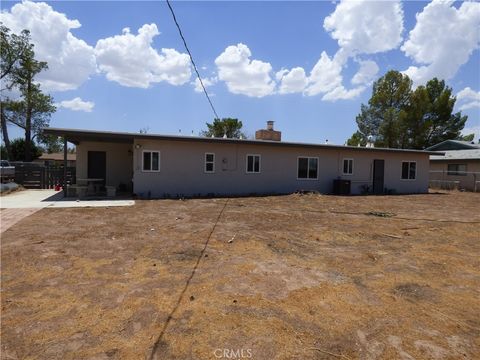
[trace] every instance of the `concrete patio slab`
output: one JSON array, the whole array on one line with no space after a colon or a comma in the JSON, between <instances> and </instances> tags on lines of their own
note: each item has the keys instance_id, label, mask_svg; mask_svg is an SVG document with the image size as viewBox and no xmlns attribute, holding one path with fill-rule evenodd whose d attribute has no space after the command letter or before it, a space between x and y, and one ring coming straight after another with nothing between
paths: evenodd
<instances>
[{"instance_id":1,"label":"concrete patio slab","mask_svg":"<svg viewBox=\"0 0 480 360\"><path fill-rule=\"evenodd\" d=\"M131 206L135 204L135 200L70 200L62 199L58 201L53 201L47 208L71 208L92 207L112 207Z\"/></svg>"},{"instance_id":2,"label":"concrete patio slab","mask_svg":"<svg viewBox=\"0 0 480 360\"><path fill-rule=\"evenodd\" d=\"M20 191L6 195L0 196L0 233L2 233L23 219L43 208L70 208L93 207L108 207L131 206L135 204L134 200L72 200L63 198L63 194L61 191L49 190L34 190L30 189L28 190Z\"/></svg>"},{"instance_id":3,"label":"concrete patio slab","mask_svg":"<svg viewBox=\"0 0 480 360\"><path fill-rule=\"evenodd\" d=\"M61 192L49 189L45 190L34 190L30 189L28 190L18 191L10 194L4 195L0 197L0 208L7 208L5 209L14 208L42 208L46 207L50 205L52 201L61 199L63 195Z\"/></svg>"},{"instance_id":4,"label":"concrete patio slab","mask_svg":"<svg viewBox=\"0 0 480 360\"><path fill-rule=\"evenodd\" d=\"M63 194L61 191L47 190L30 190L26 190L17 192L4 196L0 197L0 208L5 209L39 209L49 207L59 208L82 207L105 207L128 206L134 205L134 200L118 200L114 199L108 200L73 200L63 198Z\"/></svg>"}]
</instances>

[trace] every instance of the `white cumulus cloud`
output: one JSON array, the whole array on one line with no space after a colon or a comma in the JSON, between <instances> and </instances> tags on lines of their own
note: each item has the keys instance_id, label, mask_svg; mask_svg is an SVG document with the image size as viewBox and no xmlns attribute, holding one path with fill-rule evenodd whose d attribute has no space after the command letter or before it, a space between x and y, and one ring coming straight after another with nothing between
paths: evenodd
<instances>
[{"instance_id":1,"label":"white cumulus cloud","mask_svg":"<svg viewBox=\"0 0 480 360\"><path fill-rule=\"evenodd\" d=\"M358 96L367 88L363 86L361 86L351 89L346 89L342 84L326 94L322 97L322 100L326 101L330 101L345 100L356 98Z\"/></svg>"},{"instance_id":2,"label":"white cumulus cloud","mask_svg":"<svg viewBox=\"0 0 480 360\"><path fill-rule=\"evenodd\" d=\"M215 84L218 80L217 77L211 77L209 78L202 78L202 82L204 86L206 89L211 86ZM194 87L194 91L199 93L203 93L203 89L201 85L200 81L198 77L196 77L194 82L193 83Z\"/></svg>"},{"instance_id":3,"label":"white cumulus cloud","mask_svg":"<svg viewBox=\"0 0 480 360\"><path fill-rule=\"evenodd\" d=\"M313 96L322 93L326 93L331 91L342 85L342 66L341 62L334 58L330 58L324 50L321 54L320 58L313 68L308 79L309 84L305 91L306 95Z\"/></svg>"},{"instance_id":4,"label":"white cumulus cloud","mask_svg":"<svg viewBox=\"0 0 480 360\"><path fill-rule=\"evenodd\" d=\"M458 106L459 105L459 110L465 110L473 108L480 108L480 91L476 91L470 88L471 87L467 87L457 93L456 97Z\"/></svg>"},{"instance_id":5,"label":"white cumulus cloud","mask_svg":"<svg viewBox=\"0 0 480 360\"><path fill-rule=\"evenodd\" d=\"M466 63L474 50L480 46L480 33L479 29L480 19L480 2L463 2L458 9L453 6L454 1L438 0L433 0L416 17L417 21L415 27L410 31L408 39L401 48L407 56L422 66L411 66L404 72L418 85L424 83L435 76L443 79L451 79L462 65Z\"/></svg>"},{"instance_id":6,"label":"white cumulus cloud","mask_svg":"<svg viewBox=\"0 0 480 360\"><path fill-rule=\"evenodd\" d=\"M336 7L335 11L324 20L324 29L331 33L332 38L338 41L339 46L349 54L370 54L392 50L399 46L402 40L403 22L403 11L399 1L375 1L363 0L361 1L341 1Z\"/></svg>"},{"instance_id":7,"label":"white cumulus cloud","mask_svg":"<svg viewBox=\"0 0 480 360\"><path fill-rule=\"evenodd\" d=\"M132 34L129 28L123 29L122 35L118 35L99 40L96 45L95 52L99 69L106 74L107 79L128 87L148 88L151 84L164 81L172 85L181 85L189 82L191 75L190 61L187 54L180 53L174 49L162 48L160 53L152 47L153 38L160 33L154 23L143 25L138 31L137 35Z\"/></svg>"},{"instance_id":8,"label":"white cumulus cloud","mask_svg":"<svg viewBox=\"0 0 480 360\"><path fill-rule=\"evenodd\" d=\"M365 86L358 86L352 89L346 89L343 84L342 68L342 64L344 60L341 56L335 56L331 58L324 52L322 52L320 59L313 68L308 78L308 85L304 92L306 95L311 96L323 94L322 100L327 101L347 100L355 98L361 94L365 90Z\"/></svg>"},{"instance_id":9,"label":"white cumulus cloud","mask_svg":"<svg viewBox=\"0 0 480 360\"><path fill-rule=\"evenodd\" d=\"M351 81L353 85L361 85L365 84L369 85L377 76L379 69L378 65L374 61L370 60L364 61L359 61L360 67L356 74L354 76Z\"/></svg>"},{"instance_id":10,"label":"white cumulus cloud","mask_svg":"<svg viewBox=\"0 0 480 360\"><path fill-rule=\"evenodd\" d=\"M68 19L66 15L56 11L46 3L39 2L24 1L13 6L10 11L4 11L0 13L0 21L14 33L18 34L24 29L31 31L31 40L34 45L35 56L37 60L48 62L49 69L38 74L36 79L40 82L45 91L60 91L76 89L96 71L96 62L93 48L84 41L74 36L70 30L81 27L80 21Z\"/></svg>"},{"instance_id":11,"label":"white cumulus cloud","mask_svg":"<svg viewBox=\"0 0 480 360\"><path fill-rule=\"evenodd\" d=\"M237 94L241 94L252 97L262 97L274 93L275 89L275 83L271 76L272 68L271 64L258 60L251 60L251 52L247 45L240 43L238 44L229 46L216 58L215 62L218 72L218 78L226 83L228 90L232 93Z\"/></svg>"},{"instance_id":12,"label":"white cumulus cloud","mask_svg":"<svg viewBox=\"0 0 480 360\"><path fill-rule=\"evenodd\" d=\"M84 101L79 97L73 98L75 99L60 101L62 102L56 104L57 107L62 108L66 108L75 111L79 111L90 112L92 111L94 106L94 102L88 101Z\"/></svg>"},{"instance_id":13,"label":"white cumulus cloud","mask_svg":"<svg viewBox=\"0 0 480 360\"><path fill-rule=\"evenodd\" d=\"M276 79L280 82L279 91L280 94L285 94L302 92L305 88L308 81L304 69L301 67L296 67L290 70L284 69L276 73Z\"/></svg>"},{"instance_id":14,"label":"white cumulus cloud","mask_svg":"<svg viewBox=\"0 0 480 360\"><path fill-rule=\"evenodd\" d=\"M350 99L358 97L374 79L378 75L379 67L373 60L357 60L358 56L388 51L396 48L401 44L403 28L403 11L399 1L371 1L341 1L336 7L333 13L326 17L324 21L324 27L338 43L339 49L333 57L329 57L326 52L322 52L320 58L310 73L304 93L309 96L323 94L322 100L331 101ZM342 72L351 57L360 65L358 72L352 77L351 82L355 87L348 90L343 84Z\"/></svg>"}]
</instances>

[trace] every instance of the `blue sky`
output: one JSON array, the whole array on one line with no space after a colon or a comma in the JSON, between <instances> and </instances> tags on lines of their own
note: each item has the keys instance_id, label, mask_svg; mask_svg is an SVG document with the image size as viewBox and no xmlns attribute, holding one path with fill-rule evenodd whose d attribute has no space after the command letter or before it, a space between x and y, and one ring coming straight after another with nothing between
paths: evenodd
<instances>
[{"instance_id":1,"label":"blue sky","mask_svg":"<svg viewBox=\"0 0 480 360\"><path fill-rule=\"evenodd\" d=\"M456 108L469 116L465 132L480 132L480 4L447 1L377 2L326 2L179 2L172 3L187 41L220 117L236 117L243 121L245 133L251 135L271 119L286 141L323 142L342 144L356 129L355 117L371 95L371 82L391 69L406 71L418 86L433 76L444 78L459 99ZM59 107L49 125L59 127L137 132L144 127L151 133L178 134L198 134L214 117L203 93L195 91L195 78L182 43L165 2L101 1L8 2L3 1L1 20L16 32L25 26L31 30L38 58L48 61L50 69L39 78L43 88L51 93ZM21 130L11 127L11 137L22 136Z\"/></svg>"}]
</instances>

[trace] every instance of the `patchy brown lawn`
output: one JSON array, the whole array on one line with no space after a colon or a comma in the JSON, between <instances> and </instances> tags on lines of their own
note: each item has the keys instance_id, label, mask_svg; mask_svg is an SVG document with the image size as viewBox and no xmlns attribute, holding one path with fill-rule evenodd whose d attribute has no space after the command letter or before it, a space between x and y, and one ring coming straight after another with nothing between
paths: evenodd
<instances>
[{"instance_id":1,"label":"patchy brown lawn","mask_svg":"<svg viewBox=\"0 0 480 360\"><path fill-rule=\"evenodd\" d=\"M43 209L18 223L2 234L1 255L2 297L1 349L3 359L220 359L240 357L255 359L476 359L480 351L480 277L479 262L480 194L451 193L407 196L343 197L313 195L231 199L138 201L134 207L109 208Z\"/></svg>"}]
</instances>

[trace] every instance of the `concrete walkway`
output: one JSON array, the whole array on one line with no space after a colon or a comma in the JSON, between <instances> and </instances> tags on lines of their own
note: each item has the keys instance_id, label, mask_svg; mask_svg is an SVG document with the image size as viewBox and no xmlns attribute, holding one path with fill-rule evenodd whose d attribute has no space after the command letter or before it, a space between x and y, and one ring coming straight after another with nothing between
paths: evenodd
<instances>
[{"instance_id":1,"label":"concrete walkway","mask_svg":"<svg viewBox=\"0 0 480 360\"><path fill-rule=\"evenodd\" d=\"M21 220L26 217L36 212L42 208L10 208L8 209L0 209L0 233L2 233Z\"/></svg>"},{"instance_id":2,"label":"concrete walkway","mask_svg":"<svg viewBox=\"0 0 480 360\"><path fill-rule=\"evenodd\" d=\"M6 195L0 196L0 233L6 230L24 218L43 208L59 208L82 207L104 207L127 206L134 205L135 201L131 200L72 200L63 198L63 194L61 191L47 190L22 190Z\"/></svg>"}]
</instances>

